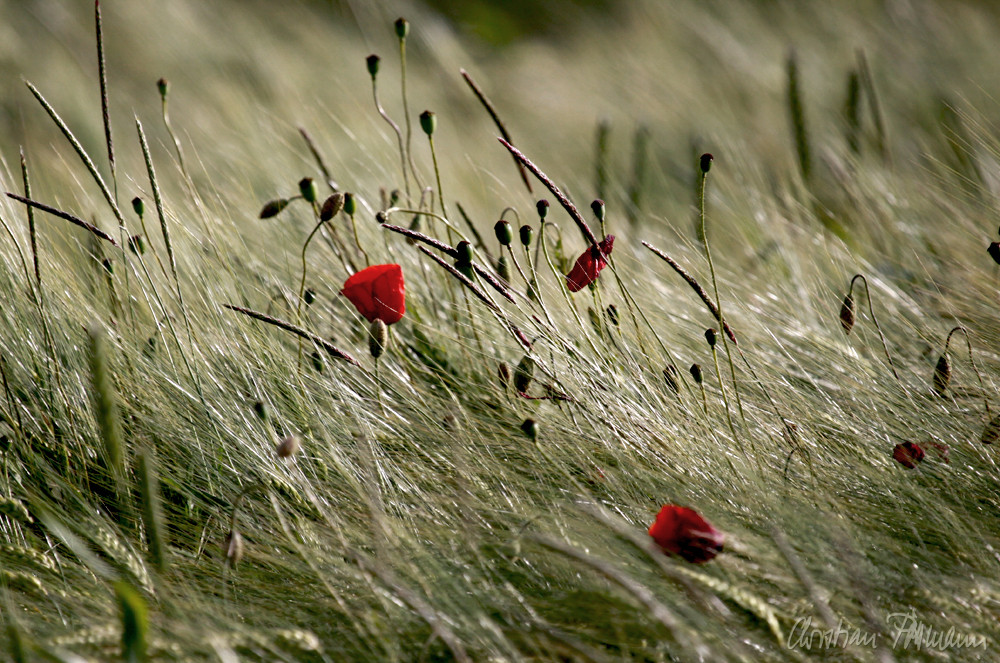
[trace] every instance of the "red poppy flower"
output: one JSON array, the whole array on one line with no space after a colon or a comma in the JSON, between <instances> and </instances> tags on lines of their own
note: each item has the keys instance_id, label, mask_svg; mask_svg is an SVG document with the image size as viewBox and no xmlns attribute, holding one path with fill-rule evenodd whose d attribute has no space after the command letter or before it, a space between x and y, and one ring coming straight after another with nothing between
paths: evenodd
<instances>
[{"instance_id":1,"label":"red poppy flower","mask_svg":"<svg viewBox=\"0 0 1000 663\"><path fill-rule=\"evenodd\" d=\"M607 235L599 244L597 248L591 246L579 257L570 273L566 277L568 289L572 292L577 292L596 280L600 272L607 264L606 258L612 251L615 235Z\"/></svg>"},{"instance_id":2,"label":"red poppy flower","mask_svg":"<svg viewBox=\"0 0 1000 663\"><path fill-rule=\"evenodd\" d=\"M345 283L341 293L348 298L362 316L370 322L378 319L388 325L398 322L405 313L405 303L404 282L401 268L398 264L373 265L352 275Z\"/></svg>"},{"instance_id":3,"label":"red poppy flower","mask_svg":"<svg viewBox=\"0 0 1000 663\"><path fill-rule=\"evenodd\" d=\"M914 469L919 462L923 460L925 453L923 449L915 443L907 441L895 446L893 450L893 458L902 465L909 469Z\"/></svg>"},{"instance_id":4,"label":"red poppy flower","mask_svg":"<svg viewBox=\"0 0 1000 663\"><path fill-rule=\"evenodd\" d=\"M712 559L723 549L724 535L713 527L695 511L689 508L675 505L664 505L649 529L650 536L663 550L678 555L688 562L703 563Z\"/></svg>"}]
</instances>

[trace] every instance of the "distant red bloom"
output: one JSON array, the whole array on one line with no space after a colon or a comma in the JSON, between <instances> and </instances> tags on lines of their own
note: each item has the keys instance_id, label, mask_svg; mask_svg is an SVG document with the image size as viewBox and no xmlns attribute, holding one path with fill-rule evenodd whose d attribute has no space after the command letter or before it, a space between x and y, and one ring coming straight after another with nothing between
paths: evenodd
<instances>
[{"instance_id":1,"label":"distant red bloom","mask_svg":"<svg viewBox=\"0 0 1000 663\"><path fill-rule=\"evenodd\" d=\"M577 292L596 280L600 272L607 264L607 258L612 251L615 235L607 235L599 244L597 248L591 246L579 257L570 273L566 277L568 289L572 292Z\"/></svg>"},{"instance_id":2,"label":"distant red bloom","mask_svg":"<svg viewBox=\"0 0 1000 663\"><path fill-rule=\"evenodd\" d=\"M405 313L405 303L404 282L401 267L397 264L373 265L352 275L345 283L341 293L348 298L362 316L370 322L378 319L388 325L398 322Z\"/></svg>"},{"instance_id":3,"label":"distant red bloom","mask_svg":"<svg viewBox=\"0 0 1000 663\"><path fill-rule=\"evenodd\" d=\"M893 450L893 458L902 465L909 469L914 469L919 462L923 460L925 453L923 449L918 445L912 442L907 441L896 445Z\"/></svg>"},{"instance_id":4,"label":"distant red bloom","mask_svg":"<svg viewBox=\"0 0 1000 663\"><path fill-rule=\"evenodd\" d=\"M656 544L666 551L678 555L686 561L694 563L704 563L714 558L723 549L724 535L713 527L695 511L689 508L675 505L664 505L648 531Z\"/></svg>"}]
</instances>

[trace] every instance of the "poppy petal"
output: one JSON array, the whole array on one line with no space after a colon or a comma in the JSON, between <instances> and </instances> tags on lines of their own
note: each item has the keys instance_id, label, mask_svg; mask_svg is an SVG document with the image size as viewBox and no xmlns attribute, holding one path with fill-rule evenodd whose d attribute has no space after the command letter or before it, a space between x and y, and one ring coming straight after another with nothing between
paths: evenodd
<instances>
[{"instance_id":1,"label":"poppy petal","mask_svg":"<svg viewBox=\"0 0 1000 663\"><path fill-rule=\"evenodd\" d=\"M714 558L723 549L724 535L713 527L695 511L689 508L675 505L664 505L649 529L649 534L657 544L665 551L679 556L686 561L694 563L704 563Z\"/></svg>"},{"instance_id":2,"label":"poppy petal","mask_svg":"<svg viewBox=\"0 0 1000 663\"><path fill-rule=\"evenodd\" d=\"M379 319L388 325L399 321L405 313L405 290L402 270L398 264L373 265L349 277L341 292L369 322Z\"/></svg>"}]
</instances>

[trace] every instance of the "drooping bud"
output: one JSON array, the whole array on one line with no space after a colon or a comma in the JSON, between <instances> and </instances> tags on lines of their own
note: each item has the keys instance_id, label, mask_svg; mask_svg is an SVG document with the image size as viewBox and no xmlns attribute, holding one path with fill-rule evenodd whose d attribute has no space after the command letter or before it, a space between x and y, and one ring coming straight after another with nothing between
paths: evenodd
<instances>
[{"instance_id":1,"label":"drooping bud","mask_svg":"<svg viewBox=\"0 0 1000 663\"><path fill-rule=\"evenodd\" d=\"M376 221L380 224L384 224L387 222L388 218L384 211L378 211L375 216Z\"/></svg>"},{"instance_id":2,"label":"drooping bud","mask_svg":"<svg viewBox=\"0 0 1000 663\"><path fill-rule=\"evenodd\" d=\"M511 381L511 370L509 364L506 362L500 362L498 366L498 376L501 388L504 392L508 389Z\"/></svg>"},{"instance_id":3,"label":"drooping bud","mask_svg":"<svg viewBox=\"0 0 1000 663\"><path fill-rule=\"evenodd\" d=\"M457 259L459 263L467 264L471 264L474 254L473 246L467 241L463 240L456 245L456 250L459 254Z\"/></svg>"},{"instance_id":4,"label":"drooping bud","mask_svg":"<svg viewBox=\"0 0 1000 663\"><path fill-rule=\"evenodd\" d=\"M345 206L345 196L339 193L334 193L325 200L321 208L320 215L320 220L325 222L335 217Z\"/></svg>"},{"instance_id":5,"label":"drooping bud","mask_svg":"<svg viewBox=\"0 0 1000 663\"><path fill-rule=\"evenodd\" d=\"M534 372L535 364L534 360L528 355L524 355L517 366L514 373L514 386L516 391L520 393L525 393L529 387L532 381Z\"/></svg>"},{"instance_id":6,"label":"drooping bud","mask_svg":"<svg viewBox=\"0 0 1000 663\"><path fill-rule=\"evenodd\" d=\"M1000 264L1000 242L992 242L988 247L987 251L996 263Z\"/></svg>"},{"instance_id":7,"label":"drooping bud","mask_svg":"<svg viewBox=\"0 0 1000 663\"><path fill-rule=\"evenodd\" d=\"M933 389L938 396L944 397L946 393L951 377L952 371L951 361L947 351L939 357L933 375Z\"/></svg>"},{"instance_id":8,"label":"drooping bud","mask_svg":"<svg viewBox=\"0 0 1000 663\"><path fill-rule=\"evenodd\" d=\"M706 153L700 156L700 168L702 172L707 174L709 171L712 163L714 159L713 155L709 153Z\"/></svg>"},{"instance_id":9,"label":"drooping bud","mask_svg":"<svg viewBox=\"0 0 1000 663\"><path fill-rule=\"evenodd\" d=\"M539 430L539 424L533 419L529 418L522 421L521 428L522 432L534 441L537 441Z\"/></svg>"},{"instance_id":10,"label":"drooping bud","mask_svg":"<svg viewBox=\"0 0 1000 663\"><path fill-rule=\"evenodd\" d=\"M394 28L397 36L401 41L407 37L409 30L409 23L405 18L401 17L394 22Z\"/></svg>"},{"instance_id":11,"label":"drooping bud","mask_svg":"<svg viewBox=\"0 0 1000 663\"><path fill-rule=\"evenodd\" d=\"M146 241L142 235L135 235L128 238L128 248L133 254L140 255L144 255L146 251Z\"/></svg>"},{"instance_id":12,"label":"drooping bud","mask_svg":"<svg viewBox=\"0 0 1000 663\"><path fill-rule=\"evenodd\" d=\"M378 359L383 353L388 344L389 337L388 334L388 327L383 320L376 318L371 324L369 331L369 346L370 352L373 358Z\"/></svg>"},{"instance_id":13,"label":"drooping bud","mask_svg":"<svg viewBox=\"0 0 1000 663\"><path fill-rule=\"evenodd\" d=\"M852 296L849 294L844 298L840 312L840 320L845 333L849 335L856 321L855 302Z\"/></svg>"},{"instance_id":14,"label":"drooping bud","mask_svg":"<svg viewBox=\"0 0 1000 663\"><path fill-rule=\"evenodd\" d=\"M303 300L306 305L311 306L314 302L316 298L316 294L314 290L308 287L303 294Z\"/></svg>"},{"instance_id":15,"label":"drooping bud","mask_svg":"<svg viewBox=\"0 0 1000 663\"><path fill-rule=\"evenodd\" d=\"M137 215L141 219L144 215L145 208L144 201L139 197L135 197L132 201L132 205L133 209Z\"/></svg>"},{"instance_id":16,"label":"drooping bud","mask_svg":"<svg viewBox=\"0 0 1000 663\"><path fill-rule=\"evenodd\" d=\"M419 119L421 127L425 134L432 136L436 128L436 117L435 113L428 110L426 110L420 114Z\"/></svg>"},{"instance_id":17,"label":"drooping bud","mask_svg":"<svg viewBox=\"0 0 1000 663\"><path fill-rule=\"evenodd\" d=\"M703 382L703 373L702 369L700 365L696 363L691 365L689 370L693 378L697 384L701 385Z\"/></svg>"},{"instance_id":18,"label":"drooping bud","mask_svg":"<svg viewBox=\"0 0 1000 663\"><path fill-rule=\"evenodd\" d=\"M707 341L710 348L714 348L717 342L717 331L713 328L708 328L705 332L705 337Z\"/></svg>"},{"instance_id":19,"label":"drooping bud","mask_svg":"<svg viewBox=\"0 0 1000 663\"><path fill-rule=\"evenodd\" d=\"M401 193L399 189L395 189L390 193L389 202L389 207L395 207L398 203L401 197Z\"/></svg>"},{"instance_id":20,"label":"drooping bud","mask_svg":"<svg viewBox=\"0 0 1000 663\"><path fill-rule=\"evenodd\" d=\"M162 100L165 100L168 94L169 90L169 84L168 80L164 78L160 78L157 82L157 88Z\"/></svg>"},{"instance_id":21,"label":"drooping bud","mask_svg":"<svg viewBox=\"0 0 1000 663\"><path fill-rule=\"evenodd\" d=\"M266 421L268 418L268 413L266 405L263 401L258 400L254 402L253 407L255 413L258 418L262 421Z\"/></svg>"},{"instance_id":22,"label":"drooping bud","mask_svg":"<svg viewBox=\"0 0 1000 663\"><path fill-rule=\"evenodd\" d=\"M105 270L107 275L110 276L114 274L114 267L113 263L110 259L106 258L102 260L102 265Z\"/></svg>"},{"instance_id":23,"label":"drooping bud","mask_svg":"<svg viewBox=\"0 0 1000 663\"><path fill-rule=\"evenodd\" d=\"M301 446L301 442L299 437L294 435L289 435L280 441L276 448L276 453L279 458L288 458L296 454Z\"/></svg>"},{"instance_id":24,"label":"drooping bud","mask_svg":"<svg viewBox=\"0 0 1000 663\"><path fill-rule=\"evenodd\" d=\"M539 199L536 204L536 208L538 215L540 219L545 219L550 205L549 201L545 199Z\"/></svg>"},{"instance_id":25,"label":"drooping bud","mask_svg":"<svg viewBox=\"0 0 1000 663\"><path fill-rule=\"evenodd\" d=\"M311 362L313 366L316 371L322 373L323 369L323 361L321 355L315 350L311 355Z\"/></svg>"},{"instance_id":26,"label":"drooping bud","mask_svg":"<svg viewBox=\"0 0 1000 663\"><path fill-rule=\"evenodd\" d=\"M298 184L301 195L308 203L314 203L318 198L318 188L313 178L306 177L301 179Z\"/></svg>"},{"instance_id":27,"label":"drooping bud","mask_svg":"<svg viewBox=\"0 0 1000 663\"><path fill-rule=\"evenodd\" d=\"M599 199L595 199L591 204L591 208L596 218L600 222L604 222L606 213L605 204L603 200Z\"/></svg>"},{"instance_id":28,"label":"drooping bud","mask_svg":"<svg viewBox=\"0 0 1000 663\"><path fill-rule=\"evenodd\" d=\"M263 219L275 217L291 202L288 199L280 198L267 202L261 210L259 218Z\"/></svg>"},{"instance_id":29,"label":"drooping bud","mask_svg":"<svg viewBox=\"0 0 1000 663\"><path fill-rule=\"evenodd\" d=\"M243 537L235 527L226 535L223 544L223 550L226 560L226 564L232 568L236 566L242 558L244 553L244 544Z\"/></svg>"},{"instance_id":30,"label":"drooping bud","mask_svg":"<svg viewBox=\"0 0 1000 663\"><path fill-rule=\"evenodd\" d=\"M513 239L513 231L510 223L502 219L495 224L494 229L498 242L503 246L509 246Z\"/></svg>"},{"instance_id":31,"label":"drooping bud","mask_svg":"<svg viewBox=\"0 0 1000 663\"><path fill-rule=\"evenodd\" d=\"M366 61L367 69L371 77L374 79L377 75L379 68L380 61L380 57L375 54L367 56Z\"/></svg>"},{"instance_id":32,"label":"drooping bud","mask_svg":"<svg viewBox=\"0 0 1000 663\"><path fill-rule=\"evenodd\" d=\"M343 194L343 211L349 216L353 217L356 212L356 201L353 193L348 192Z\"/></svg>"},{"instance_id":33,"label":"drooping bud","mask_svg":"<svg viewBox=\"0 0 1000 663\"><path fill-rule=\"evenodd\" d=\"M519 231L519 235L522 245L526 247L530 245L532 241L533 235L533 230L530 225L522 225Z\"/></svg>"}]
</instances>

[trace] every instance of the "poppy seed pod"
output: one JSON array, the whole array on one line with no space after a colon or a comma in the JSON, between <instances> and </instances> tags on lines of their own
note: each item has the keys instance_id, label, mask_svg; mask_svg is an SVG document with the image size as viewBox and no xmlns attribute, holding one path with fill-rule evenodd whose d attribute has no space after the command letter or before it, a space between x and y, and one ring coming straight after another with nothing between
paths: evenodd
<instances>
[{"instance_id":1,"label":"poppy seed pod","mask_svg":"<svg viewBox=\"0 0 1000 663\"><path fill-rule=\"evenodd\" d=\"M844 330L845 334L850 334L856 320L855 303L852 295L848 294L844 298L840 312L840 321Z\"/></svg>"},{"instance_id":2,"label":"poppy seed pod","mask_svg":"<svg viewBox=\"0 0 1000 663\"><path fill-rule=\"evenodd\" d=\"M523 225L519 230L519 236L521 244L526 247L530 245L532 241L533 237L533 230L530 225Z\"/></svg>"},{"instance_id":3,"label":"poppy seed pod","mask_svg":"<svg viewBox=\"0 0 1000 663\"><path fill-rule=\"evenodd\" d=\"M343 193L343 211L349 216L353 217L356 212L356 200L354 194L350 192Z\"/></svg>"},{"instance_id":4,"label":"poppy seed pod","mask_svg":"<svg viewBox=\"0 0 1000 663\"><path fill-rule=\"evenodd\" d=\"M694 510L686 507L674 505L664 505L658 513L654 522L649 528L648 533L662 550L679 556L687 562L696 563L704 563L714 558L723 549L724 535L716 529Z\"/></svg>"},{"instance_id":5,"label":"poppy seed pod","mask_svg":"<svg viewBox=\"0 0 1000 663\"><path fill-rule=\"evenodd\" d=\"M318 188L313 178L305 177L299 181L298 185L299 187L300 193L305 200L310 203L314 203L318 198Z\"/></svg>"},{"instance_id":6,"label":"poppy seed pod","mask_svg":"<svg viewBox=\"0 0 1000 663\"><path fill-rule=\"evenodd\" d=\"M376 318L371 324L369 332L369 346L370 352L373 358L378 359L383 353L388 343L389 338L387 324L380 319Z\"/></svg>"},{"instance_id":7,"label":"poppy seed pod","mask_svg":"<svg viewBox=\"0 0 1000 663\"><path fill-rule=\"evenodd\" d=\"M436 128L436 116L434 112L426 110L420 114L419 119L421 127L425 134L431 137L434 133Z\"/></svg>"},{"instance_id":8,"label":"poppy seed pod","mask_svg":"<svg viewBox=\"0 0 1000 663\"><path fill-rule=\"evenodd\" d=\"M289 458L297 453L301 445L300 439L294 435L289 435L280 441L276 448L276 453L279 458Z\"/></svg>"},{"instance_id":9,"label":"poppy seed pod","mask_svg":"<svg viewBox=\"0 0 1000 663\"><path fill-rule=\"evenodd\" d=\"M235 567L242 558L244 551L244 543L243 538L237 529L233 528L227 534L223 543L223 551L226 559L226 563L231 567Z\"/></svg>"},{"instance_id":10,"label":"poppy seed pod","mask_svg":"<svg viewBox=\"0 0 1000 663\"><path fill-rule=\"evenodd\" d=\"M708 328L705 332L705 337L708 344L710 348L714 348L717 342L717 331L713 328Z\"/></svg>"},{"instance_id":11,"label":"poppy seed pod","mask_svg":"<svg viewBox=\"0 0 1000 663\"><path fill-rule=\"evenodd\" d=\"M703 373L702 369L700 365L696 363L691 365L689 370L693 378L697 384L701 385L703 382Z\"/></svg>"},{"instance_id":12,"label":"poppy seed pod","mask_svg":"<svg viewBox=\"0 0 1000 663\"><path fill-rule=\"evenodd\" d=\"M398 322L405 314L405 287L401 268L398 264L372 265L352 275L345 283L340 293L348 298L362 316L371 322L377 318L388 325Z\"/></svg>"},{"instance_id":13,"label":"poppy seed pod","mask_svg":"<svg viewBox=\"0 0 1000 663\"><path fill-rule=\"evenodd\" d=\"M517 366L514 373L514 386L516 391L520 393L525 393L529 387L532 381L534 372L535 364L534 360L528 355L524 355Z\"/></svg>"},{"instance_id":14,"label":"poppy seed pod","mask_svg":"<svg viewBox=\"0 0 1000 663\"><path fill-rule=\"evenodd\" d=\"M545 219L550 205L549 201L545 199L541 199L536 202L536 208L538 215L540 219Z\"/></svg>"},{"instance_id":15,"label":"poppy seed pod","mask_svg":"<svg viewBox=\"0 0 1000 663\"><path fill-rule=\"evenodd\" d=\"M709 171L712 163L714 159L713 155L709 153L706 153L700 156L700 168L702 172L707 174Z\"/></svg>"},{"instance_id":16,"label":"poppy seed pod","mask_svg":"<svg viewBox=\"0 0 1000 663\"><path fill-rule=\"evenodd\" d=\"M510 223L502 219L497 221L494 227L495 234L498 241L502 246L509 246L513 239L513 231Z\"/></svg>"},{"instance_id":17,"label":"poppy seed pod","mask_svg":"<svg viewBox=\"0 0 1000 663\"><path fill-rule=\"evenodd\" d=\"M375 216L377 223L382 224L387 224L388 218L384 211L378 211Z\"/></svg>"},{"instance_id":18,"label":"poppy seed pod","mask_svg":"<svg viewBox=\"0 0 1000 663\"><path fill-rule=\"evenodd\" d=\"M345 196L339 193L334 193L325 200L321 208L320 215L320 220L324 222L332 219L345 207Z\"/></svg>"},{"instance_id":19,"label":"poppy seed pod","mask_svg":"<svg viewBox=\"0 0 1000 663\"><path fill-rule=\"evenodd\" d=\"M501 388L505 392L508 388L511 381L511 370L509 364L506 362L500 362L498 366L498 376Z\"/></svg>"},{"instance_id":20,"label":"poppy seed pod","mask_svg":"<svg viewBox=\"0 0 1000 663\"><path fill-rule=\"evenodd\" d=\"M275 217L289 204L289 200L281 198L267 202L260 211L259 218L263 219Z\"/></svg>"},{"instance_id":21,"label":"poppy seed pod","mask_svg":"<svg viewBox=\"0 0 1000 663\"><path fill-rule=\"evenodd\" d=\"M133 209L137 215L141 218L144 216L145 207L144 202L140 197L135 197L132 201L132 205Z\"/></svg>"},{"instance_id":22,"label":"poppy seed pod","mask_svg":"<svg viewBox=\"0 0 1000 663\"><path fill-rule=\"evenodd\" d=\"M157 88L162 99L164 99L164 101L167 96L169 91L169 84L168 80L164 78L160 78L157 82Z\"/></svg>"},{"instance_id":23,"label":"poppy seed pod","mask_svg":"<svg viewBox=\"0 0 1000 663\"><path fill-rule=\"evenodd\" d=\"M946 351L938 360L933 375L933 389L938 396L944 397L946 393L951 377L952 372L951 359Z\"/></svg>"},{"instance_id":24,"label":"poppy seed pod","mask_svg":"<svg viewBox=\"0 0 1000 663\"><path fill-rule=\"evenodd\" d=\"M601 199L595 199L591 204L591 208L596 218L600 222L604 222L606 214L606 209L605 202Z\"/></svg>"},{"instance_id":25,"label":"poppy seed pod","mask_svg":"<svg viewBox=\"0 0 1000 663\"><path fill-rule=\"evenodd\" d=\"M394 27L397 37L401 40L406 38L408 34L409 30L409 23L405 18L401 17L394 22Z\"/></svg>"},{"instance_id":26,"label":"poppy seed pod","mask_svg":"<svg viewBox=\"0 0 1000 663\"><path fill-rule=\"evenodd\" d=\"M997 264L1000 264L1000 242L992 242L989 246L987 250L988 253Z\"/></svg>"},{"instance_id":27,"label":"poppy seed pod","mask_svg":"<svg viewBox=\"0 0 1000 663\"><path fill-rule=\"evenodd\" d=\"M377 75L379 68L380 61L380 57L375 54L371 54L366 59L366 63L367 69L371 77L374 79Z\"/></svg>"},{"instance_id":28,"label":"poppy seed pod","mask_svg":"<svg viewBox=\"0 0 1000 663\"><path fill-rule=\"evenodd\" d=\"M920 446L912 442L907 441L895 446L893 450L893 459L908 469L914 469L919 462L923 460L925 453Z\"/></svg>"}]
</instances>

